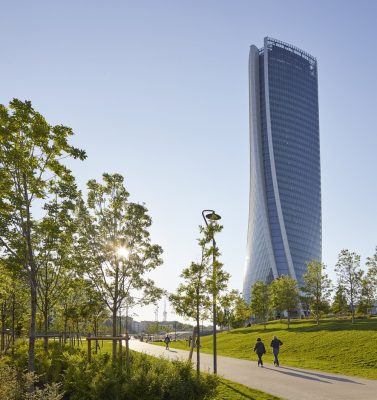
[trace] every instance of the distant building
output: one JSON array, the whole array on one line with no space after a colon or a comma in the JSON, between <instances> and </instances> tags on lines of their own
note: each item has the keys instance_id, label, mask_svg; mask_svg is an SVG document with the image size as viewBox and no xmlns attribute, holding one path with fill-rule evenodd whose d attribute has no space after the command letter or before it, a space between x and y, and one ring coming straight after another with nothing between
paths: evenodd
<instances>
[{"instance_id":1,"label":"distant building","mask_svg":"<svg viewBox=\"0 0 377 400\"><path fill-rule=\"evenodd\" d=\"M250 47L249 66L250 164L250 187L248 232L243 293L245 300L249 302L251 286L258 280L269 283L274 279L283 275L291 276L298 281L300 287L303 283L302 277L306 270L306 263L312 260L321 260L321 188L317 64L316 59L304 51L275 39L265 38L263 48L259 49L254 45Z\"/></svg>"},{"instance_id":2,"label":"distant building","mask_svg":"<svg viewBox=\"0 0 377 400\"><path fill-rule=\"evenodd\" d=\"M131 326L131 333L141 333L141 323L137 321L134 321L133 319Z\"/></svg>"}]
</instances>

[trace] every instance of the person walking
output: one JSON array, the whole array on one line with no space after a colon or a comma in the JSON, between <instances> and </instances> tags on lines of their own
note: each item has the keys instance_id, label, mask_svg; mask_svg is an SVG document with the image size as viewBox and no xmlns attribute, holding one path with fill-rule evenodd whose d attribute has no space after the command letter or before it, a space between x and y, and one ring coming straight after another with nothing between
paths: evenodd
<instances>
[{"instance_id":1,"label":"person walking","mask_svg":"<svg viewBox=\"0 0 377 400\"><path fill-rule=\"evenodd\" d=\"M257 341L254 348L254 353L255 351L258 357L258 368L259 366L263 367L262 355L266 353L265 347L262 341L261 342L261 338L257 338Z\"/></svg>"},{"instance_id":2,"label":"person walking","mask_svg":"<svg viewBox=\"0 0 377 400\"><path fill-rule=\"evenodd\" d=\"M275 336L273 336L273 340L271 341L271 345L274 356L274 365L278 367L279 367L279 362L278 358L279 350L280 346L284 344Z\"/></svg>"},{"instance_id":3,"label":"person walking","mask_svg":"<svg viewBox=\"0 0 377 400\"><path fill-rule=\"evenodd\" d=\"M171 340L169 336L170 335L166 335L165 339L164 340L166 346L166 350L169 350L169 344Z\"/></svg>"}]
</instances>

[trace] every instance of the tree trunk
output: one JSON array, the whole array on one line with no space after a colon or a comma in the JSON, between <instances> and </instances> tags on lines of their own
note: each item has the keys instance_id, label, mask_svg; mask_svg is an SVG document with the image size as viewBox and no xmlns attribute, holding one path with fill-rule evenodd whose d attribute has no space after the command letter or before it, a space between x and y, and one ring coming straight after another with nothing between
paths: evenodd
<instances>
[{"instance_id":1,"label":"tree trunk","mask_svg":"<svg viewBox=\"0 0 377 400\"><path fill-rule=\"evenodd\" d=\"M98 335L97 321L95 317L94 322L94 336L97 337ZM98 352L98 341L96 338L95 343L95 354L99 353Z\"/></svg>"},{"instance_id":2,"label":"tree trunk","mask_svg":"<svg viewBox=\"0 0 377 400\"><path fill-rule=\"evenodd\" d=\"M26 224L24 221L22 228L24 236L26 240L27 258L26 269L27 271L29 266L29 279L31 295L30 304L30 311L31 315L29 337L29 349L28 372L35 372L35 346L36 326L37 304L37 268L34 257L31 236L32 229L31 222L30 205L26 175L22 174L23 181L23 197L25 202ZM34 386L32 383L29 388L30 392L34 392Z\"/></svg>"},{"instance_id":3,"label":"tree trunk","mask_svg":"<svg viewBox=\"0 0 377 400\"><path fill-rule=\"evenodd\" d=\"M45 306L43 311L44 325L44 335L46 335L44 338L44 351L47 352L48 350L48 336L47 338L48 330L48 316L47 305L45 302Z\"/></svg>"},{"instance_id":4,"label":"tree trunk","mask_svg":"<svg viewBox=\"0 0 377 400\"><path fill-rule=\"evenodd\" d=\"M117 316L118 306L117 308L118 302L118 295L119 273L119 265L117 261L116 262L116 267L114 284L115 292L114 290L114 295L112 311L113 333L113 337L117 336ZM113 345L112 358L114 364L116 360L116 358L117 340L113 340Z\"/></svg>"},{"instance_id":5,"label":"tree trunk","mask_svg":"<svg viewBox=\"0 0 377 400\"><path fill-rule=\"evenodd\" d=\"M65 310L64 321L64 344L66 344L67 340L67 334L68 322L67 313Z\"/></svg>"},{"instance_id":6,"label":"tree trunk","mask_svg":"<svg viewBox=\"0 0 377 400\"><path fill-rule=\"evenodd\" d=\"M290 327L290 313L291 312L287 311L288 325L288 330Z\"/></svg>"},{"instance_id":7,"label":"tree trunk","mask_svg":"<svg viewBox=\"0 0 377 400\"><path fill-rule=\"evenodd\" d=\"M116 305L114 304L112 312L112 320L113 324L112 331L112 335L113 337L117 336L117 312ZM113 340L112 343L112 357L114 364L116 360L116 358L117 341Z\"/></svg>"},{"instance_id":8,"label":"tree trunk","mask_svg":"<svg viewBox=\"0 0 377 400\"><path fill-rule=\"evenodd\" d=\"M5 316L6 318L5 309L5 305L6 303L4 302L1 307L1 339L0 350L1 352L4 351L5 347Z\"/></svg>"},{"instance_id":9,"label":"tree trunk","mask_svg":"<svg viewBox=\"0 0 377 400\"><path fill-rule=\"evenodd\" d=\"M36 326L37 302L37 297L36 282L35 275L36 277L35 265L30 266L31 271L30 282L30 290L31 298L30 302L31 312L30 326L29 335L29 348L28 355L29 353L28 368L28 372L35 372L35 348Z\"/></svg>"},{"instance_id":10,"label":"tree trunk","mask_svg":"<svg viewBox=\"0 0 377 400\"><path fill-rule=\"evenodd\" d=\"M197 296L196 309L196 321L197 339L196 343L197 351L197 369L196 367L197 375L197 379L199 379L200 375L200 324L199 305L199 289L197 286L197 290L196 292Z\"/></svg>"},{"instance_id":11,"label":"tree trunk","mask_svg":"<svg viewBox=\"0 0 377 400\"><path fill-rule=\"evenodd\" d=\"M48 278L47 263L45 266L45 284L46 286L44 292L43 319L44 317L44 335L48 334ZM44 338L44 351L47 352L48 350L48 337L46 336Z\"/></svg>"},{"instance_id":12,"label":"tree trunk","mask_svg":"<svg viewBox=\"0 0 377 400\"><path fill-rule=\"evenodd\" d=\"M12 296L12 356L14 356L15 336L15 305L16 303L15 298L15 294L13 291Z\"/></svg>"},{"instance_id":13,"label":"tree trunk","mask_svg":"<svg viewBox=\"0 0 377 400\"><path fill-rule=\"evenodd\" d=\"M128 371L130 366L129 351L129 342L128 325L128 306L127 304L126 313L125 331L126 337L126 345L125 343L126 349L126 365Z\"/></svg>"},{"instance_id":14,"label":"tree trunk","mask_svg":"<svg viewBox=\"0 0 377 400\"><path fill-rule=\"evenodd\" d=\"M79 328L79 321L77 318L76 323L76 333L77 343L77 347L81 346L80 345L80 341L81 337L80 339Z\"/></svg>"}]
</instances>

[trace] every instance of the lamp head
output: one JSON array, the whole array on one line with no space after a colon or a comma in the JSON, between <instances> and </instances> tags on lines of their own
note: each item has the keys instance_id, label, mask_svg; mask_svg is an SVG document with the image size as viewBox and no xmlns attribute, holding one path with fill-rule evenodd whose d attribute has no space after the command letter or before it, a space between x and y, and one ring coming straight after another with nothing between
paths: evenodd
<instances>
[{"instance_id":1,"label":"lamp head","mask_svg":"<svg viewBox=\"0 0 377 400\"><path fill-rule=\"evenodd\" d=\"M205 217L210 220L212 221L216 221L221 219L221 216L217 214L213 211L212 212L206 215Z\"/></svg>"}]
</instances>

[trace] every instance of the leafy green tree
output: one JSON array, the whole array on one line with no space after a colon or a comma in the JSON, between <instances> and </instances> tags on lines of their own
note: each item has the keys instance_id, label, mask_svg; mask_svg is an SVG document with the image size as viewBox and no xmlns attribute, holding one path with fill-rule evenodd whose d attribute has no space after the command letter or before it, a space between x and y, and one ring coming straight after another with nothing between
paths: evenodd
<instances>
[{"instance_id":1,"label":"leafy green tree","mask_svg":"<svg viewBox=\"0 0 377 400\"><path fill-rule=\"evenodd\" d=\"M199 376L200 370L200 319L206 319L211 305L211 300L208 291L208 287L209 261L204 252L204 244L202 241L202 258L201 263L196 263L192 262L191 265L183 270L180 276L184 279L184 283L181 283L178 287L176 293L170 295L169 299L176 313L179 315L195 319L196 323L197 337L196 345L197 351L197 373Z\"/></svg>"},{"instance_id":2,"label":"leafy green tree","mask_svg":"<svg viewBox=\"0 0 377 400\"><path fill-rule=\"evenodd\" d=\"M251 315L251 311L249 306L244 300L238 290L232 290L219 298L220 307L218 307L217 316L218 325L222 327L229 326L229 327L238 328L244 326L245 322L249 319Z\"/></svg>"},{"instance_id":3,"label":"leafy green tree","mask_svg":"<svg viewBox=\"0 0 377 400\"><path fill-rule=\"evenodd\" d=\"M88 181L88 195L86 204L80 201L77 216L79 231L76 244L77 253L80 258L79 263L85 267L84 273L89 277L104 301L111 313L113 325L113 336L117 336L117 316L120 309L124 304L132 307L136 304L151 304L161 297L163 290L157 288L152 280L145 276L161 264L162 247L151 243L149 229L152 223L145 206L128 201L129 194L123 184L124 178L118 174L104 174L103 176L103 184L93 180ZM117 342L113 340L113 361L116 357ZM126 351L128 355L128 342L126 342ZM141 296L137 297L137 292L141 292Z\"/></svg>"},{"instance_id":4,"label":"leafy green tree","mask_svg":"<svg viewBox=\"0 0 377 400\"><path fill-rule=\"evenodd\" d=\"M345 294L350 305L352 319L352 323L354 323L355 310L355 302L359 299L361 292L361 285L363 276L363 272L360 268L360 256L354 252L345 249L340 252L338 257L338 261L336 265L335 270L337 274L338 280L338 284L343 286Z\"/></svg>"},{"instance_id":5,"label":"leafy green tree","mask_svg":"<svg viewBox=\"0 0 377 400\"><path fill-rule=\"evenodd\" d=\"M59 300L56 309L58 316L58 324L63 329L64 335L64 343L66 343L68 336L73 337L74 331L78 336L79 328L79 324L82 319L81 316L81 310L87 298L88 286L87 282L82 277L72 277L65 275L62 284L65 289L64 292L59 293Z\"/></svg>"},{"instance_id":6,"label":"leafy green tree","mask_svg":"<svg viewBox=\"0 0 377 400\"><path fill-rule=\"evenodd\" d=\"M154 322L156 323L149 324L147 328L147 333L152 335L159 334L160 330L161 332L161 327L158 322Z\"/></svg>"},{"instance_id":7,"label":"leafy green tree","mask_svg":"<svg viewBox=\"0 0 377 400\"><path fill-rule=\"evenodd\" d=\"M251 310L249 305L245 301L241 294L237 290L236 292L235 298L229 311L229 320L230 324L233 328L237 328L245 326L245 322L249 320L251 315Z\"/></svg>"},{"instance_id":8,"label":"leafy green tree","mask_svg":"<svg viewBox=\"0 0 377 400\"><path fill-rule=\"evenodd\" d=\"M58 193L56 193L55 198L45 205L45 209L47 213L37 226L36 231L36 236L39 249L36 257L39 267L37 273L37 304L39 309L43 316L44 333L47 335L49 329L51 313L54 307L64 293L67 288L67 284L74 274L77 267L74 263L74 258L73 237L76 231L73 214L75 203L70 201L66 201L58 197ZM48 338L44 337L44 344L45 352L48 348Z\"/></svg>"},{"instance_id":9,"label":"leafy green tree","mask_svg":"<svg viewBox=\"0 0 377 400\"><path fill-rule=\"evenodd\" d=\"M85 295L85 299L83 300L81 314L84 318L89 324L89 330L93 332L95 337L99 335L99 330L100 324L109 318L109 313L103 300L99 292L94 288L90 282L86 282Z\"/></svg>"},{"instance_id":10,"label":"leafy green tree","mask_svg":"<svg viewBox=\"0 0 377 400\"><path fill-rule=\"evenodd\" d=\"M11 300L10 293L12 280L11 278L11 274L5 266L4 260L0 259L0 310L1 335L0 344L0 352L3 352L5 349L5 336L6 322L8 318L10 310L10 304Z\"/></svg>"},{"instance_id":11,"label":"leafy green tree","mask_svg":"<svg viewBox=\"0 0 377 400\"><path fill-rule=\"evenodd\" d=\"M216 312L218 308L216 305L218 300L223 293L227 290L230 274L224 270L223 265L219 260L220 255L221 255L214 239L215 233L222 232L223 226L212 220L209 225L205 227L200 227L200 231L203 237L198 241L203 250L203 259L207 261L209 267L206 281L206 285L208 292L212 298L212 308L213 320L217 320L216 316Z\"/></svg>"},{"instance_id":12,"label":"leafy green tree","mask_svg":"<svg viewBox=\"0 0 377 400\"><path fill-rule=\"evenodd\" d=\"M6 258L0 259L0 325L1 336L0 343L0 351L7 351L10 346L13 355L14 353L14 346L16 335L20 335L26 326L28 321L27 305L29 301L27 286L19 273L17 266L12 265L12 260L11 256ZM5 333L6 329L10 329L11 340L5 349Z\"/></svg>"},{"instance_id":13,"label":"leafy green tree","mask_svg":"<svg viewBox=\"0 0 377 400\"><path fill-rule=\"evenodd\" d=\"M215 232L221 232L222 226L215 223L210 223L206 228L200 227L201 238L198 241L202 251L202 258L200 263L191 262L191 265L183 270L181 276L185 281L179 285L176 293L170 295L169 299L173 306L177 314L192 318L196 320L196 328L198 336L196 341L197 353L197 375L200 371L200 319L206 319L211 308L217 310L214 301L218 299L220 293L226 290L229 278L229 274L223 270L223 264L218 261L220 254L218 248L214 246L213 239ZM210 242L212 246L208 247Z\"/></svg>"},{"instance_id":14,"label":"leafy green tree","mask_svg":"<svg viewBox=\"0 0 377 400\"><path fill-rule=\"evenodd\" d=\"M362 314L367 315L368 311L369 308L373 307L375 300L373 282L372 282L367 273L367 276L364 276L361 280L361 288L359 300L357 306L357 312Z\"/></svg>"},{"instance_id":15,"label":"leafy green tree","mask_svg":"<svg viewBox=\"0 0 377 400\"><path fill-rule=\"evenodd\" d=\"M69 137L73 135L72 129L61 125L52 126L47 123L44 117L33 109L31 102L14 99L10 102L9 108L0 104L0 241L1 251L17 260L28 280L30 289L30 315L28 371L35 371L35 344L38 282L37 277L39 267L37 258L38 248L36 243L35 232L39 222L35 217L45 202L58 191L67 201L71 201L75 195L72 191L74 179L71 173L60 160L64 158L71 157L83 160L86 156L84 151L71 146L68 142Z\"/></svg>"},{"instance_id":16,"label":"leafy green tree","mask_svg":"<svg viewBox=\"0 0 377 400\"><path fill-rule=\"evenodd\" d=\"M331 281L328 277L328 275L324 273L325 268L324 264L316 260L314 260L308 263L306 273L303 275L304 285L301 289L307 296L311 313L315 316L317 325L319 324L319 320L320 314L324 306L327 302L330 296L332 287Z\"/></svg>"},{"instance_id":17,"label":"leafy green tree","mask_svg":"<svg viewBox=\"0 0 377 400\"><path fill-rule=\"evenodd\" d=\"M372 257L368 257L367 260L366 265L368 269L367 276L367 277L370 282L373 292L373 296L376 301L377 295L377 247L376 247L374 255Z\"/></svg>"},{"instance_id":18,"label":"leafy green tree","mask_svg":"<svg viewBox=\"0 0 377 400\"><path fill-rule=\"evenodd\" d=\"M269 287L269 291L270 303L273 310L278 313L287 312L287 316L288 330L290 326L290 319L292 312L297 311L299 307L299 292L296 280L288 276L282 276L274 280L273 280Z\"/></svg>"},{"instance_id":19,"label":"leafy green tree","mask_svg":"<svg viewBox=\"0 0 377 400\"><path fill-rule=\"evenodd\" d=\"M349 312L349 308L348 301L346 296L344 287L343 286L338 284L337 288L336 289L334 299L331 308L333 313L338 314L348 314Z\"/></svg>"},{"instance_id":20,"label":"leafy green tree","mask_svg":"<svg viewBox=\"0 0 377 400\"><path fill-rule=\"evenodd\" d=\"M266 329L266 325L268 321L271 306L270 303L270 293L268 285L262 281L258 281L251 287L251 298L250 307L252 312L258 320L263 322L264 326L264 329Z\"/></svg>"}]
</instances>

